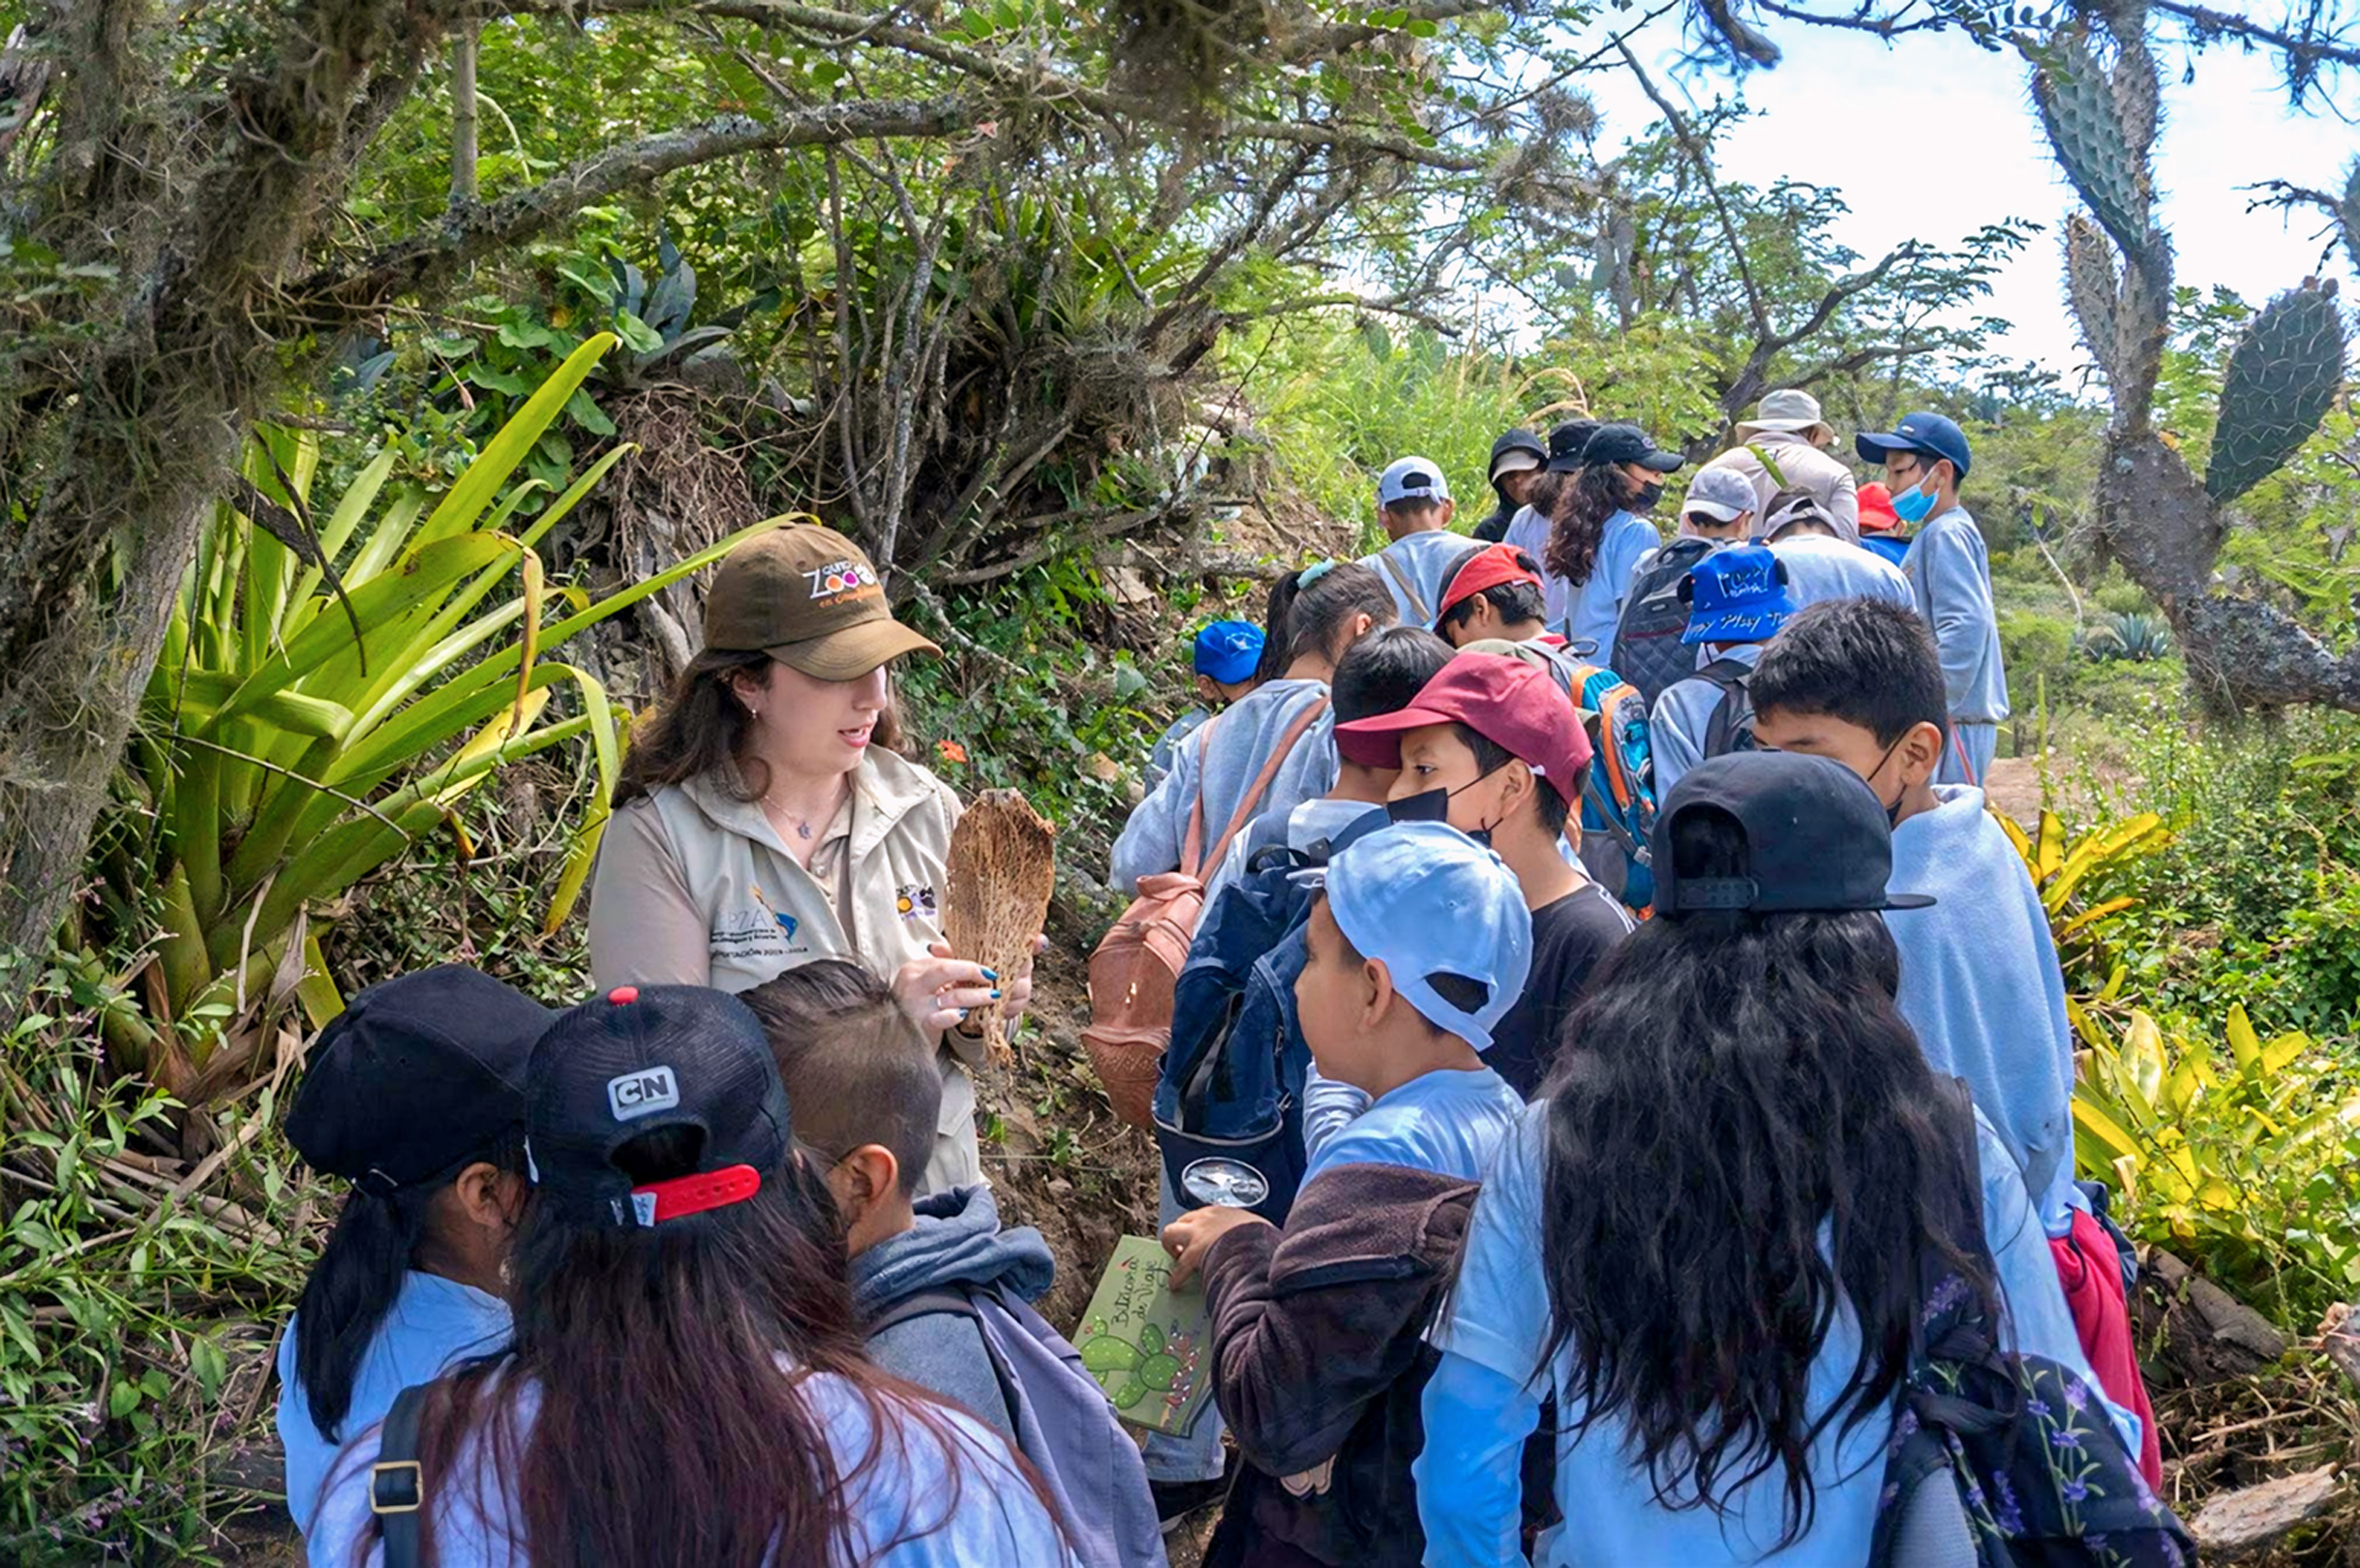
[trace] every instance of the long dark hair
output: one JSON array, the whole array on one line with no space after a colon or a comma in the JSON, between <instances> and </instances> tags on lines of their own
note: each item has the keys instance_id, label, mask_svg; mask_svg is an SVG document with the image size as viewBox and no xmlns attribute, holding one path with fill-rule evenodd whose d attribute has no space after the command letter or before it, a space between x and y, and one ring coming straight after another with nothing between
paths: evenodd
<instances>
[{"instance_id":1,"label":"long dark hair","mask_svg":"<svg viewBox=\"0 0 2360 1568\"><path fill-rule=\"evenodd\" d=\"M1712 1507L1753 1481L1782 1471L1785 1547L1809 1528L1817 1500L1807 1462L1813 1442L1837 1423L1844 1432L1892 1409L1922 1304L1918 1261L1930 1249L1991 1306L1997 1286L1953 1246L1980 1180L1937 1119L1940 1101L1916 1038L1895 1008L1898 951L1878 915L1716 912L1646 921L1603 962L1570 1019L1550 1083L1543 1198L1543 1266L1552 1310L1550 1358L1571 1343L1572 1380L1558 1395L1589 1425L1622 1426L1664 1508ZM1743 832L1727 813L1695 807L1675 820L1672 849L1679 876L1747 877ZM1850 1310L1861 1343L1839 1397L1814 1418L1809 1372L1839 1313Z\"/></svg>"},{"instance_id":2,"label":"long dark hair","mask_svg":"<svg viewBox=\"0 0 2360 1568\"><path fill-rule=\"evenodd\" d=\"M1553 522L1545 556L1549 572L1578 588L1588 583L1595 564L1606 521L1626 504L1627 480L1618 465L1600 463L1582 466L1557 492L1550 513Z\"/></svg>"},{"instance_id":3,"label":"long dark hair","mask_svg":"<svg viewBox=\"0 0 2360 1568\"><path fill-rule=\"evenodd\" d=\"M348 1434L339 1431L350 1409L352 1386L360 1362L405 1284L428 1229L432 1203L448 1183L421 1182L383 1192L363 1182L350 1190L323 1250L300 1295L295 1321L295 1363L313 1424L324 1438L340 1443ZM457 1169L486 1161L502 1171L522 1173L525 1167L522 1129L513 1129L463 1161Z\"/></svg>"},{"instance_id":4,"label":"long dark hair","mask_svg":"<svg viewBox=\"0 0 2360 1568\"><path fill-rule=\"evenodd\" d=\"M793 1157L748 1200L640 1229L586 1223L538 1199L529 1209L514 1254L518 1300L513 1349L470 1363L437 1384L422 1415L419 1440L426 1568L435 1568L436 1517L468 1486L483 1517L512 1517L534 1568L755 1568L768 1563L852 1562L859 1484L893 1444L941 1443L953 1483L946 1496L905 1499L909 1512L892 1528L867 1530L879 1550L939 1530L956 1510L963 1475L976 1464L1003 1463L1009 1486L1040 1489L1029 1469L954 1436L938 1402L868 1364L853 1314L840 1222L819 1173ZM839 1464L825 1414L799 1392L809 1374L836 1374L865 1406L867 1445L848 1466ZM673 1178L694 1170L700 1132L679 1126L642 1135L614 1156L635 1184ZM520 1420L518 1388L533 1388L539 1403L529 1423Z\"/></svg>"},{"instance_id":5,"label":"long dark hair","mask_svg":"<svg viewBox=\"0 0 2360 1568\"><path fill-rule=\"evenodd\" d=\"M663 700L634 726L610 803L618 808L661 787L708 776L739 800L759 799L768 784L766 767L743 752L750 719L732 687L732 677L742 672L767 680L772 656L761 650L744 651L705 648L683 669ZM898 753L903 734L889 683L889 699L871 734L871 744Z\"/></svg>"},{"instance_id":6,"label":"long dark hair","mask_svg":"<svg viewBox=\"0 0 2360 1568\"><path fill-rule=\"evenodd\" d=\"M1272 585L1266 605L1265 645L1255 676L1257 683L1279 678L1297 658L1317 650L1338 661L1348 648L1341 646L1343 629L1355 614L1371 615L1372 630L1396 623L1400 612L1377 571L1357 561L1322 564L1285 574Z\"/></svg>"}]
</instances>

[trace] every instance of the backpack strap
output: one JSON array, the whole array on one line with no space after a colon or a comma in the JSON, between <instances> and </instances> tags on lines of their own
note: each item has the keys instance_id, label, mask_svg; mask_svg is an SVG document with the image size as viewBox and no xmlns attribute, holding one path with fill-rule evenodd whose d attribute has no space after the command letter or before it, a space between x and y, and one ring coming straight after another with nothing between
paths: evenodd
<instances>
[{"instance_id":1,"label":"backpack strap","mask_svg":"<svg viewBox=\"0 0 2360 1568\"><path fill-rule=\"evenodd\" d=\"M1304 709L1286 728L1240 800L1229 822L1209 855L1191 870L1201 879L1202 867L1220 865L1231 841L1257 814L1277 772L1309 729L1326 711L1330 702L1324 694ZM1201 813L1202 793L1199 789L1197 810ZM1200 815L1192 831L1200 831Z\"/></svg>"},{"instance_id":2,"label":"backpack strap","mask_svg":"<svg viewBox=\"0 0 2360 1568\"><path fill-rule=\"evenodd\" d=\"M1751 669L1737 658L1714 659L1697 672L1695 678L1715 686L1721 694L1709 719L1702 755L1708 759L1724 754L1729 749L1737 721L1737 705L1745 694Z\"/></svg>"},{"instance_id":3,"label":"backpack strap","mask_svg":"<svg viewBox=\"0 0 2360 1568\"><path fill-rule=\"evenodd\" d=\"M369 1470L369 1504L382 1542L384 1568L417 1568L423 1551L418 1518L423 1496L423 1479L418 1458L420 1418L432 1383L406 1387L396 1398L381 1425L378 1458Z\"/></svg>"},{"instance_id":4,"label":"backpack strap","mask_svg":"<svg viewBox=\"0 0 2360 1568\"><path fill-rule=\"evenodd\" d=\"M919 1291L896 1302L864 1324L864 1336L871 1338L902 1323L931 1315L957 1315L975 1324L1013 1431L1016 1425L1018 1411L1025 1404L1011 1372L983 1325L983 1315L974 1293L997 1294L997 1286L944 1286Z\"/></svg>"},{"instance_id":5,"label":"backpack strap","mask_svg":"<svg viewBox=\"0 0 2360 1568\"><path fill-rule=\"evenodd\" d=\"M1417 624L1430 630L1433 618L1426 605L1415 580L1390 555L1388 551L1378 553L1376 558L1386 573L1408 600Z\"/></svg>"}]
</instances>

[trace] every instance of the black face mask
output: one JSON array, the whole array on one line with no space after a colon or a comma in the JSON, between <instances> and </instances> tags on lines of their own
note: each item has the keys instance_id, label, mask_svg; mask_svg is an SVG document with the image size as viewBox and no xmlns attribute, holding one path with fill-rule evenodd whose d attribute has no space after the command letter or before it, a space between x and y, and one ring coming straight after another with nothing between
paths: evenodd
<instances>
[{"instance_id":1,"label":"black face mask","mask_svg":"<svg viewBox=\"0 0 2360 1568\"><path fill-rule=\"evenodd\" d=\"M1890 829L1896 828L1908 786L1904 777L1902 788L1891 802L1885 807ZM1906 734L1889 748L1869 776L1873 777L1880 772L1895 752L1902 740L1907 739Z\"/></svg>"},{"instance_id":2,"label":"black face mask","mask_svg":"<svg viewBox=\"0 0 2360 1568\"><path fill-rule=\"evenodd\" d=\"M1652 511L1663 496L1665 487L1661 482L1650 482L1641 486L1629 503L1629 509L1635 513L1644 514Z\"/></svg>"},{"instance_id":3,"label":"black face mask","mask_svg":"<svg viewBox=\"0 0 2360 1568\"><path fill-rule=\"evenodd\" d=\"M1431 822L1447 822L1449 800L1491 776L1493 769L1456 790L1438 786L1409 797L1387 801L1386 810L1390 823ZM1495 825L1467 830L1467 836L1487 849L1491 847Z\"/></svg>"}]
</instances>

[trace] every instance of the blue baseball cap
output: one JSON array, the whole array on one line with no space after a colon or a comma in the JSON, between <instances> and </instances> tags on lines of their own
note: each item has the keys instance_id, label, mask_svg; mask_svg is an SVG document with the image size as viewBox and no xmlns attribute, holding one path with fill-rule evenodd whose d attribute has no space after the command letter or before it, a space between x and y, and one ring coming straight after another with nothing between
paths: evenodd
<instances>
[{"instance_id":1,"label":"blue baseball cap","mask_svg":"<svg viewBox=\"0 0 2360 1568\"><path fill-rule=\"evenodd\" d=\"M1350 843L1330 859L1324 883L1331 914L1346 938L1362 956L1384 962L1396 990L1429 1022L1484 1052L1493 1045L1492 1030L1522 994L1530 969L1531 920L1516 879L1497 855L1442 822L1390 824ZM1470 1008L1446 998L1433 981L1438 977L1460 980L1450 988L1480 997Z\"/></svg>"},{"instance_id":2,"label":"blue baseball cap","mask_svg":"<svg viewBox=\"0 0 2360 1568\"><path fill-rule=\"evenodd\" d=\"M1855 448L1863 461L1882 465L1893 451L1905 451L1951 462L1958 478L1963 480L1969 471L1971 457L1968 441L1961 428L1952 419L1935 412L1918 411L1905 416L1891 433L1861 433L1856 436Z\"/></svg>"},{"instance_id":3,"label":"blue baseball cap","mask_svg":"<svg viewBox=\"0 0 2360 1568\"><path fill-rule=\"evenodd\" d=\"M1236 619L1209 622L1196 633L1194 650L1194 671L1225 685L1239 683L1251 678L1258 664L1265 644L1264 630L1253 623Z\"/></svg>"},{"instance_id":4,"label":"blue baseball cap","mask_svg":"<svg viewBox=\"0 0 2360 1568\"><path fill-rule=\"evenodd\" d=\"M1797 608L1787 587L1788 573L1785 563L1767 546L1751 546L1717 550L1697 563L1680 586L1680 597L1691 605L1690 618L1681 638L1682 644L1767 642L1779 631Z\"/></svg>"}]
</instances>

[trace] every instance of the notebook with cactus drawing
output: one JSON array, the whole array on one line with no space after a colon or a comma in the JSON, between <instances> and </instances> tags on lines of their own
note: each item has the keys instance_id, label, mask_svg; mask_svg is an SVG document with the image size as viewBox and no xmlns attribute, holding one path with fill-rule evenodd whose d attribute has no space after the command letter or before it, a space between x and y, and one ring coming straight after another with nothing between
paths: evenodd
<instances>
[{"instance_id":1,"label":"notebook with cactus drawing","mask_svg":"<svg viewBox=\"0 0 2360 1568\"><path fill-rule=\"evenodd\" d=\"M1209 1395L1212 1371L1208 1341L1209 1311L1203 1292L1194 1284L1176 1295L1169 1287L1170 1259L1152 1237L1121 1237L1074 1339L1085 1366L1098 1381L1123 1422L1151 1431L1185 1433L1193 1427Z\"/></svg>"}]
</instances>

